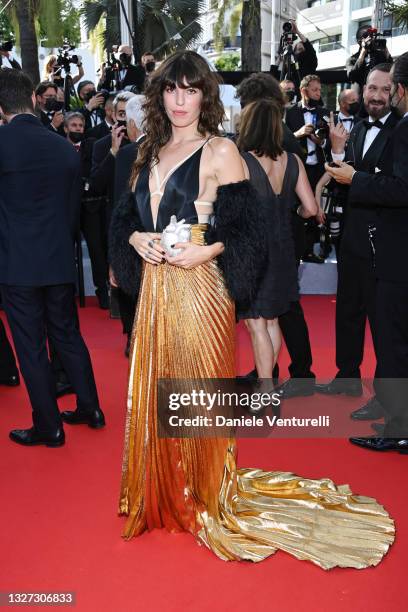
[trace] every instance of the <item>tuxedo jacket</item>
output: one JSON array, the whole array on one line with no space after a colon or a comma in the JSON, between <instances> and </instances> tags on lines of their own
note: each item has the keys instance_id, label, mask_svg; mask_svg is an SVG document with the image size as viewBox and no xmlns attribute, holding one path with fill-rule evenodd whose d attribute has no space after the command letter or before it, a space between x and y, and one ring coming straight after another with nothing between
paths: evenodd
<instances>
[{"instance_id":1,"label":"tuxedo jacket","mask_svg":"<svg viewBox=\"0 0 408 612\"><path fill-rule=\"evenodd\" d=\"M18 285L35 287L75 282L74 237L79 224L81 186L80 173L80 158L72 145L56 134L44 128L39 119L32 114L19 114L7 125L1 127L0 148L0 284Z\"/></svg>"},{"instance_id":2,"label":"tuxedo jacket","mask_svg":"<svg viewBox=\"0 0 408 612\"><path fill-rule=\"evenodd\" d=\"M94 138L97 140L99 140L107 136L111 133L111 131L106 123L106 121L104 120L96 126L86 131L86 137L89 138Z\"/></svg>"},{"instance_id":3,"label":"tuxedo jacket","mask_svg":"<svg viewBox=\"0 0 408 612\"><path fill-rule=\"evenodd\" d=\"M345 156L345 161L352 161L355 169L374 176L380 171L386 175L391 176L393 171L393 153L392 138L394 130L399 120L392 112L367 151L366 156L362 157L367 128L364 121L360 121L353 129L350 135ZM354 190L349 189L341 247L341 252L346 251L351 254L370 260L372 256L368 233L369 225L377 226L377 214L375 200L375 195L370 188L356 200ZM364 204L361 204L361 197L364 197Z\"/></svg>"},{"instance_id":4,"label":"tuxedo jacket","mask_svg":"<svg viewBox=\"0 0 408 612\"><path fill-rule=\"evenodd\" d=\"M286 114L286 124L293 133L299 130L305 123L304 114L301 102L290 108L287 109ZM319 105L316 109L316 118L317 122L322 120L323 116L329 116L329 112L324 108ZM325 160L322 148L317 145L316 150L317 159L319 164L324 165ZM306 156L307 154L307 137L304 137L298 140Z\"/></svg>"},{"instance_id":5,"label":"tuxedo jacket","mask_svg":"<svg viewBox=\"0 0 408 612\"><path fill-rule=\"evenodd\" d=\"M144 86L145 79L146 75L145 71L143 67L139 65L130 65L127 69L126 74L124 78L116 89L121 90L128 86L136 86L138 89L138 93L142 93ZM111 69L106 70L106 76L104 80L100 80L98 86L98 90L104 89L110 90L113 76Z\"/></svg>"},{"instance_id":6,"label":"tuxedo jacket","mask_svg":"<svg viewBox=\"0 0 408 612\"><path fill-rule=\"evenodd\" d=\"M66 135L63 124L57 129L55 129L52 125L47 113L41 110L40 113L40 119L43 125L52 132L58 134L66 139Z\"/></svg>"},{"instance_id":7,"label":"tuxedo jacket","mask_svg":"<svg viewBox=\"0 0 408 612\"><path fill-rule=\"evenodd\" d=\"M390 172L384 172L373 174L363 171L355 172L350 188L350 198L357 206L367 206L367 194L370 194L369 202L376 207L376 224L377 230L375 235L376 257L375 255L377 277L383 280L400 283L408 283L408 275L406 259L408 240L408 117L404 117L397 125L394 130L387 150L392 152L392 168Z\"/></svg>"},{"instance_id":8,"label":"tuxedo jacket","mask_svg":"<svg viewBox=\"0 0 408 612\"><path fill-rule=\"evenodd\" d=\"M116 205L129 188L129 182L133 165L137 157L138 150L140 141L136 142L132 142L121 148L118 153L116 158L115 169L114 192L114 205Z\"/></svg>"}]
</instances>

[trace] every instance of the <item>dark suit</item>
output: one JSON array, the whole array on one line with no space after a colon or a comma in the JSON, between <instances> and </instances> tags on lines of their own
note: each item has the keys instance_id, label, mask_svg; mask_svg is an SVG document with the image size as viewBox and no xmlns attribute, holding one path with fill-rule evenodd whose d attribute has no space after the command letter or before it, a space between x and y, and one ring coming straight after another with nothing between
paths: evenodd
<instances>
[{"instance_id":1,"label":"dark suit","mask_svg":"<svg viewBox=\"0 0 408 612\"><path fill-rule=\"evenodd\" d=\"M336 364L339 370L337 377L360 378L360 366L363 358L366 321L368 317L376 352L376 317L375 298L376 282L372 260L372 253L369 237L369 227L377 224L377 212L371 200L373 195L370 189L365 195L366 202L364 206L354 199L353 190L349 190L338 265L338 283L336 307ZM346 152L345 161L353 161L356 169L374 175L377 168L388 175L392 174L393 160L391 138L398 119L391 114L363 157L363 150L367 130L365 122L358 123L352 131Z\"/></svg>"},{"instance_id":2,"label":"dark suit","mask_svg":"<svg viewBox=\"0 0 408 612\"><path fill-rule=\"evenodd\" d=\"M0 317L0 383L5 380L17 374L18 372L14 354L9 341L7 337L5 328L3 322Z\"/></svg>"},{"instance_id":3,"label":"dark suit","mask_svg":"<svg viewBox=\"0 0 408 612\"><path fill-rule=\"evenodd\" d=\"M362 206L367 205L367 194L370 194L370 204L377 206L375 242L375 274L377 278L376 306L377 322L376 326L378 367L377 372L376 391L388 415L385 435L391 437L408 437L408 276L406 264L406 256L408 240L408 116L399 122L393 133L391 144L393 163L392 174L378 173L374 175L366 172L357 172L353 177L350 189L350 199Z\"/></svg>"},{"instance_id":4,"label":"dark suit","mask_svg":"<svg viewBox=\"0 0 408 612\"><path fill-rule=\"evenodd\" d=\"M138 90L137 94L143 92L146 75L145 71L143 67L139 65L128 65L125 76L123 80L118 83L116 88L118 91L123 89L128 86L136 86ZM112 71L108 67L104 81L100 80L98 86L98 90L105 89L110 90L111 88L112 80L114 79L114 75Z\"/></svg>"},{"instance_id":5,"label":"dark suit","mask_svg":"<svg viewBox=\"0 0 408 612\"><path fill-rule=\"evenodd\" d=\"M75 112L79 112L84 116L85 120L85 133L96 127L106 122L105 121L105 113L104 109L99 107L91 111L90 111L85 107L81 107L76 109L75 108Z\"/></svg>"},{"instance_id":6,"label":"dark suit","mask_svg":"<svg viewBox=\"0 0 408 612\"><path fill-rule=\"evenodd\" d=\"M133 164L136 159L139 143L139 141L130 143L120 149L116 157L114 188L114 206L116 206L120 199L129 189L129 181L131 174ZM123 332L129 336L132 330L136 306L136 301L131 297L120 289L117 291L120 316L123 327Z\"/></svg>"},{"instance_id":7,"label":"dark suit","mask_svg":"<svg viewBox=\"0 0 408 612\"><path fill-rule=\"evenodd\" d=\"M110 151L112 144L112 136L109 134L94 144L92 155L92 162L90 178L90 183L94 192L99 195L107 197L108 207L107 213L108 225L111 216L114 199L115 158ZM121 144L121 148L129 144L128 140L124 138Z\"/></svg>"},{"instance_id":8,"label":"dark suit","mask_svg":"<svg viewBox=\"0 0 408 612\"><path fill-rule=\"evenodd\" d=\"M8 125L1 128L0 151L0 281L5 311L8 319L20 365L32 405L34 427L44 435L53 434L62 426L55 395L55 386L46 349L47 334L54 345L77 395L78 407L91 411L99 406L93 373L88 351L78 329L75 313L74 286L76 275L74 256L74 238L78 227L81 183L79 160L74 148L65 140L45 129L34 115L22 114L15 117Z\"/></svg>"},{"instance_id":9,"label":"dark suit","mask_svg":"<svg viewBox=\"0 0 408 612\"><path fill-rule=\"evenodd\" d=\"M66 138L66 134L63 125L59 126L59 128L55 129L52 124L52 113L48 114L47 112L41 110L40 113L40 119L43 125L48 128L51 132L56 133L65 138Z\"/></svg>"},{"instance_id":10,"label":"dark suit","mask_svg":"<svg viewBox=\"0 0 408 612\"><path fill-rule=\"evenodd\" d=\"M86 132L86 137L89 138L94 138L97 140L99 140L108 135L111 133L111 129L108 126L105 120L100 123Z\"/></svg>"}]
</instances>

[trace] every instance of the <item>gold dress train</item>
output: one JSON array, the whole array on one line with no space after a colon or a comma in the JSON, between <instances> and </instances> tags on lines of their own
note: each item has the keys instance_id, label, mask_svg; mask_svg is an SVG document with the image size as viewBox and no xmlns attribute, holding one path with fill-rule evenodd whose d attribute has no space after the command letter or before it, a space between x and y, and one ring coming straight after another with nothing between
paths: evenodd
<instances>
[{"instance_id":1,"label":"gold dress train","mask_svg":"<svg viewBox=\"0 0 408 612\"><path fill-rule=\"evenodd\" d=\"M378 564L394 539L394 523L383 507L372 498L354 495L347 485L337 486L329 479L306 479L287 472L265 472L258 469L237 469L235 439L197 438L165 439L157 436L157 378L226 378L234 376L234 343L235 327L234 306L227 293L221 273L214 260L190 271L168 264L144 266L132 340L128 400L119 512L128 516L123 535L127 539L146 530L164 527L170 531L189 531L222 559L261 561L279 549L328 569L336 566L360 568ZM193 241L203 244L205 225L194 225Z\"/></svg>"}]
</instances>

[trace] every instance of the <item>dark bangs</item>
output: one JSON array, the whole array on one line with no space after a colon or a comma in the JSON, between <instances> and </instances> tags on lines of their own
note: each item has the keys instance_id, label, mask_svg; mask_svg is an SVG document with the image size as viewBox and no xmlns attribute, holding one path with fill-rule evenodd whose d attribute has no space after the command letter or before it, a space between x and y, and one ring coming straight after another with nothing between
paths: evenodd
<instances>
[{"instance_id":1,"label":"dark bangs","mask_svg":"<svg viewBox=\"0 0 408 612\"><path fill-rule=\"evenodd\" d=\"M205 80L203 72L203 67L202 63L207 63L199 55L198 58L202 61L197 61L197 58L191 54L181 53L173 57L173 61L169 62L163 71L161 81L163 92L166 88L175 89L176 85L181 88L187 89L189 87L195 88L204 91L205 87Z\"/></svg>"}]
</instances>

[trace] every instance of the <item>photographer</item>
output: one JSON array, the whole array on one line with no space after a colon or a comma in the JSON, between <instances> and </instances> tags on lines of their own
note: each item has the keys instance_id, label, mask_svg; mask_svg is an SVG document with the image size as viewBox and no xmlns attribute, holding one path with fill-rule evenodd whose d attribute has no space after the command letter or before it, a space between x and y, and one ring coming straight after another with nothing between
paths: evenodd
<instances>
[{"instance_id":1,"label":"photographer","mask_svg":"<svg viewBox=\"0 0 408 612\"><path fill-rule=\"evenodd\" d=\"M282 74L280 78L288 78L295 81L296 88L298 88L302 79L307 75L314 74L317 68L318 62L316 52L311 43L299 30L295 20L291 20L283 25L284 31L281 37L279 49L278 53L280 58L280 63L282 63L288 43L288 38L292 49L294 62L294 68L290 74ZM299 38L299 42L293 42Z\"/></svg>"},{"instance_id":2,"label":"photographer","mask_svg":"<svg viewBox=\"0 0 408 612\"><path fill-rule=\"evenodd\" d=\"M103 108L107 97L107 92L97 92L94 83L88 80L84 80L79 83L77 87L77 93L82 105L81 107L76 109L76 110L84 115L85 119L85 131L90 130L104 121L105 113Z\"/></svg>"},{"instance_id":3,"label":"photographer","mask_svg":"<svg viewBox=\"0 0 408 612\"><path fill-rule=\"evenodd\" d=\"M65 137L65 134L63 126L64 120L64 116L62 111L64 103L57 100L58 92L58 88L56 84L45 80L38 85L35 91L37 106L40 111L40 119L44 126L60 135Z\"/></svg>"},{"instance_id":4,"label":"photographer","mask_svg":"<svg viewBox=\"0 0 408 612\"><path fill-rule=\"evenodd\" d=\"M373 67L382 63L392 63L392 57L385 43L385 39L377 39L377 31L366 25L361 27L357 30L356 39L360 49L346 61L346 68L349 82L358 84L362 88L366 81L368 74Z\"/></svg>"},{"instance_id":5,"label":"photographer","mask_svg":"<svg viewBox=\"0 0 408 612\"><path fill-rule=\"evenodd\" d=\"M103 109L105 113L105 116L103 121L91 129L87 130L86 134L87 138L91 137L98 140L110 134L111 131L114 124L113 113L113 103L116 96L115 94L110 94L106 99Z\"/></svg>"},{"instance_id":6,"label":"photographer","mask_svg":"<svg viewBox=\"0 0 408 612\"><path fill-rule=\"evenodd\" d=\"M9 67L21 71L22 69L19 63L14 58L12 53L13 43L12 41L7 41L0 44L0 69Z\"/></svg>"},{"instance_id":7,"label":"photographer","mask_svg":"<svg viewBox=\"0 0 408 612\"><path fill-rule=\"evenodd\" d=\"M132 86L136 89L135 93L142 93L145 79L145 68L139 65L137 66L132 64L132 50L130 46L126 45L121 45L116 53L118 57L115 63L118 66L113 67L113 60L104 66L98 86L98 90L105 89L111 91L113 81L115 81L117 91L122 90L126 87Z\"/></svg>"},{"instance_id":8,"label":"photographer","mask_svg":"<svg viewBox=\"0 0 408 612\"><path fill-rule=\"evenodd\" d=\"M58 63L58 56L51 54L46 59L43 72L43 80L55 83L59 87L63 88L65 79L62 76L63 66ZM80 81L84 75L84 71L81 59L83 59L79 56L76 57L80 60L76 64L78 68L78 72L75 76L71 76L73 85Z\"/></svg>"}]
</instances>

